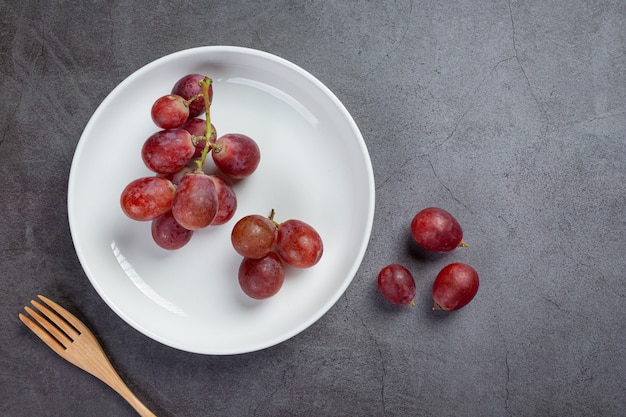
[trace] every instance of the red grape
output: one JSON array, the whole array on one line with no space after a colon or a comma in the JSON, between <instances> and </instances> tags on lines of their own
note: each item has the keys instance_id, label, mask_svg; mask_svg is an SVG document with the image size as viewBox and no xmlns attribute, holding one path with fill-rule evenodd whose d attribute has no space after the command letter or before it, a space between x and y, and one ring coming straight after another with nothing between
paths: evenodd
<instances>
[{"instance_id":1,"label":"red grape","mask_svg":"<svg viewBox=\"0 0 626 417\"><path fill-rule=\"evenodd\" d=\"M411 233L418 245L428 250L439 252L449 252L460 246L465 246L462 242L463 234L462 228L458 222L451 214L444 210L439 208L430 207L422 210L415 215L411 223Z\"/></svg>"},{"instance_id":2,"label":"red grape","mask_svg":"<svg viewBox=\"0 0 626 417\"><path fill-rule=\"evenodd\" d=\"M192 236L193 231L184 228L174 219L171 210L162 216L152 221L151 228L152 237L156 244L161 247L168 250L175 250L181 248L189 242Z\"/></svg>"},{"instance_id":3,"label":"red grape","mask_svg":"<svg viewBox=\"0 0 626 417\"><path fill-rule=\"evenodd\" d=\"M196 118L190 118L181 128L186 130L194 137L206 137L206 122L204 119ZM202 139L197 141L196 146L196 150L193 156L195 158L200 157L204 148L206 144L206 139ZM212 123L213 133L210 138L210 143L215 143L217 136L215 127Z\"/></svg>"},{"instance_id":4,"label":"red grape","mask_svg":"<svg viewBox=\"0 0 626 417\"><path fill-rule=\"evenodd\" d=\"M217 192L213 180L207 175L199 173L192 173L184 176L180 181L175 193L172 205L172 213L177 222L186 229L193 230L200 229L209 226L217 214L218 206L218 201Z\"/></svg>"},{"instance_id":5,"label":"red grape","mask_svg":"<svg viewBox=\"0 0 626 417\"><path fill-rule=\"evenodd\" d=\"M230 133L222 136L217 139L212 150L212 156L215 163L222 172L233 179L242 179L252 174L256 169L260 161L260 150L255 141L246 135Z\"/></svg>"},{"instance_id":6,"label":"red grape","mask_svg":"<svg viewBox=\"0 0 626 417\"><path fill-rule=\"evenodd\" d=\"M292 219L281 223L278 228L276 247L277 252L282 259L289 265L299 268L307 268L316 264L320 259L323 253L323 243L321 238L317 231L311 226L299 220Z\"/></svg>"},{"instance_id":7,"label":"red grape","mask_svg":"<svg viewBox=\"0 0 626 417\"><path fill-rule=\"evenodd\" d=\"M394 304L401 306L412 304L416 293L416 287L414 279L409 270L403 266L398 264L391 264L384 267L378 274L377 283L379 290L386 299Z\"/></svg>"},{"instance_id":8,"label":"red grape","mask_svg":"<svg viewBox=\"0 0 626 417\"><path fill-rule=\"evenodd\" d=\"M237 206L237 201L235 193L233 189L225 180L218 176L214 175L208 175L213 181L216 189L218 200L218 210L216 215L210 225L222 225L231 219L235 214Z\"/></svg>"},{"instance_id":9,"label":"red grape","mask_svg":"<svg viewBox=\"0 0 626 417\"><path fill-rule=\"evenodd\" d=\"M245 294L255 299L266 299L276 294L282 286L284 281L284 268L278 256L273 252L269 252L267 255L259 259L244 258L241 263L238 273L238 279L241 287Z\"/></svg>"},{"instance_id":10,"label":"red grape","mask_svg":"<svg viewBox=\"0 0 626 417\"><path fill-rule=\"evenodd\" d=\"M195 151L195 147L190 133L183 129L170 129L159 131L153 134L145 141L141 151L142 158L146 166L153 171L160 174L174 174L185 166L193 156Z\"/></svg>"},{"instance_id":11,"label":"red grape","mask_svg":"<svg viewBox=\"0 0 626 417\"><path fill-rule=\"evenodd\" d=\"M243 217L235 224L231 233L231 241L234 248L240 255L249 258L257 259L266 255L274 249L277 237L277 226L270 218L254 214Z\"/></svg>"},{"instance_id":12,"label":"red grape","mask_svg":"<svg viewBox=\"0 0 626 417\"><path fill-rule=\"evenodd\" d=\"M121 193L120 202L121 207L124 213L132 219L140 221L146 221L155 219L166 213L171 209L176 188L167 178L156 177L146 177L137 179L128 184Z\"/></svg>"},{"instance_id":13,"label":"red grape","mask_svg":"<svg viewBox=\"0 0 626 417\"><path fill-rule=\"evenodd\" d=\"M475 269L468 265L463 263L452 263L443 268L439 273L436 278L433 285L432 292L433 299L435 303L433 308L451 311L457 310L465 306L473 299L477 292L479 287L479 277Z\"/></svg>"},{"instance_id":14,"label":"red grape","mask_svg":"<svg viewBox=\"0 0 626 417\"><path fill-rule=\"evenodd\" d=\"M151 116L154 123L162 129L168 129L179 128L186 122L189 117L189 106L183 97L175 94L170 94L158 98L154 103L151 109Z\"/></svg>"},{"instance_id":15,"label":"red grape","mask_svg":"<svg viewBox=\"0 0 626 417\"><path fill-rule=\"evenodd\" d=\"M206 76L199 74L188 74L177 81L173 87L172 94L176 94L182 96L185 100L189 100L199 94L203 93L200 83ZM199 97L189 103L189 113L190 117L197 117L205 112L205 105L203 97ZM212 102L212 82L209 86L209 102Z\"/></svg>"}]
</instances>

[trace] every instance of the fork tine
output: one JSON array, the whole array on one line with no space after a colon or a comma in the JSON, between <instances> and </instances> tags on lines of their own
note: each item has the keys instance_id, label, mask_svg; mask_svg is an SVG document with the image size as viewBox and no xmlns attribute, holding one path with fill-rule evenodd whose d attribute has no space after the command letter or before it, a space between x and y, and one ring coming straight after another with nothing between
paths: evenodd
<instances>
[{"instance_id":1,"label":"fork tine","mask_svg":"<svg viewBox=\"0 0 626 417\"><path fill-rule=\"evenodd\" d=\"M34 333L47 345L58 354L62 356L65 351L64 346L57 340L35 323L27 316L19 312L19 317L22 322Z\"/></svg>"},{"instance_id":2,"label":"fork tine","mask_svg":"<svg viewBox=\"0 0 626 417\"><path fill-rule=\"evenodd\" d=\"M48 308L44 305L35 300L31 300L31 303L51 321L67 335L71 340L75 340L80 334L77 329L69 325L67 320L63 316L63 314L57 314L57 312Z\"/></svg>"},{"instance_id":3,"label":"fork tine","mask_svg":"<svg viewBox=\"0 0 626 417\"><path fill-rule=\"evenodd\" d=\"M66 348L72 343L72 339L65 334L56 327L47 319L40 314L36 311L32 309L28 306L26 306L25 309L34 320L49 333L52 337L56 339L59 344ZM37 302L31 301L34 305Z\"/></svg>"},{"instance_id":4,"label":"fork tine","mask_svg":"<svg viewBox=\"0 0 626 417\"><path fill-rule=\"evenodd\" d=\"M40 299L52 309L65 319L69 323L80 333L89 333L90 331L78 318L61 306L55 302L42 295L38 295L39 300Z\"/></svg>"}]
</instances>

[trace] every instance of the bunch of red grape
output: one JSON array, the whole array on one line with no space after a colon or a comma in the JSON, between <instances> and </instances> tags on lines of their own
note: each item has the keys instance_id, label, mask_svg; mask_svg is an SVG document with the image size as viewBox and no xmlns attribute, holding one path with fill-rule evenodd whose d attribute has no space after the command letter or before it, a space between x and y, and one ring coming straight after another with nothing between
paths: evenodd
<instances>
[{"instance_id":1,"label":"bunch of red grape","mask_svg":"<svg viewBox=\"0 0 626 417\"><path fill-rule=\"evenodd\" d=\"M154 241L163 248L172 250L180 248L189 242L194 231L210 226L224 224L233 217L237 207L237 199L231 184L218 175L205 173L204 166L209 152L217 168L229 179L244 179L255 171L260 161L260 151L256 142L245 134L231 133L218 137L210 116L210 109L213 98L213 84L209 77L199 74L189 74L177 81L173 87L171 93L157 99L151 109L152 120L160 129L145 140L140 154L145 165L155 175L139 178L129 183L121 193L120 202L123 212L132 219L139 221L152 221L151 230Z\"/></svg>"},{"instance_id":2,"label":"bunch of red grape","mask_svg":"<svg viewBox=\"0 0 626 417\"><path fill-rule=\"evenodd\" d=\"M430 251L443 253L452 251L458 247L464 247L469 246L462 241L463 231L458 221L448 212L439 208L429 207L418 212L414 217L410 226L412 236L419 246ZM438 274L433 283L432 292L434 303L433 309L452 311L460 309L469 303L477 293L479 285L479 278L475 269L464 263L457 262L445 266ZM398 264L391 264L384 267L379 273L377 281L378 287L382 295L392 303L401 306L412 304L416 293L416 286L411 272L403 266Z\"/></svg>"},{"instance_id":3,"label":"bunch of red grape","mask_svg":"<svg viewBox=\"0 0 626 417\"><path fill-rule=\"evenodd\" d=\"M317 231L311 226L303 221L292 219L279 223L274 220L274 209L268 218L257 214L248 215L242 218L235 224L231 233L231 242L235 251L243 257L238 274L239 283L245 294L256 299L266 299L276 294L283 285L285 274L283 263L298 268L308 268L318 263L323 253L323 242Z\"/></svg>"}]
</instances>

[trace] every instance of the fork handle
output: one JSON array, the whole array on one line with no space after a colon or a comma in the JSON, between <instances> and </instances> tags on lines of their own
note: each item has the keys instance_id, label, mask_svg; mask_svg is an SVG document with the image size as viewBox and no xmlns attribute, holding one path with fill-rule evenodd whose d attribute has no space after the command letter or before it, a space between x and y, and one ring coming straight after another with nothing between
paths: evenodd
<instances>
[{"instance_id":1,"label":"fork handle","mask_svg":"<svg viewBox=\"0 0 626 417\"><path fill-rule=\"evenodd\" d=\"M121 379L117 373L115 373L116 378L112 378L104 381L106 383L130 404L141 417L156 417L156 415L145 406L134 394Z\"/></svg>"},{"instance_id":2,"label":"fork handle","mask_svg":"<svg viewBox=\"0 0 626 417\"><path fill-rule=\"evenodd\" d=\"M98 345L98 348L90 352L93 353L85 358L88 362L92 362L91 366L84 366L84 363L74 363L102 381L110 387L129 403L141 417L156 417L156 415L145 406L135 395L124 382L112 365L103 350Z\"/></svg>"}]
</instances>

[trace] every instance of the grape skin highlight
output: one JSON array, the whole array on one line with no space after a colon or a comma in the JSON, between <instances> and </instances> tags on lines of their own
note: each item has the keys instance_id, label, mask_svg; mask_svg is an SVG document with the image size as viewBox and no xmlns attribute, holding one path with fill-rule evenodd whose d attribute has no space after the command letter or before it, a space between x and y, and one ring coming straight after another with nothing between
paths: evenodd
<instances>
[{"instance_id":1,"label":"grape skin highlight","mask_svg":"<svg viewBox=\"0 0 626 417\"><path fill-rule=\"evenodd\" d=\"M317 231L311 226L306 223L299 220L291 219L279 224L276 245L276 250L280 257L288 264L297 268L308 268L314 265L321 259L323 252L323 243L321 238Z\"/></svg>"},{"instance_id":2,"label":"grape skin highlight","mask_svg":"<svg viewBox=\"0 0 626 417\"><path fill-rule=\"evenodd\" d=\"M425 249L437 252L450 252L462 244L463 232L461 227L457 220L448 212L442 209L433 207L429 207L422 210L415 215L410 225L411 233L417 244Z\"/></svg>"},{"instance_id":3,"label":"grape skin highlight","mask_svg":"<svg viewBox=\"0 0 626 417\"><path fill-rule=\"evenodd\" d=\"M179 224L185 228L191 230L197 230L209 226L217 214L218 206L218 197L214 182L207 174L186 174L180 181L175 193L172 205L172 212L174 217Z\"/></svg>"},{"instance_id":4,"label":"grape skin highlight","mask_svg":"<svg viewBox=\"0 0 626 417\"><path fill-rule=\"evenodd\" d=\"M399 306L406 306L413 302L416 292L416 287L414 279L409 270L403 266L398 264L391 264L384 267L379 273L377 279L377 283L380 293L390 302Z\"/></svg>"},{"instance_id":5,"label":"grape skin highlight","mask_svg":"<svg viewBox=\"0 0 626 417\"><path fill-rule=\"evenodd\" d=\"M209 177L214 183L216 189L218 200L218 209L216 215L211 223L212 226L221 225L229 221L235 214L237 207L237 200L236 195L232 187L222 178L216 175L209 175Z\"/></svg>"},{"instance_id":6,"label":"grape skin highlight","mask_svg":"<svg viewBox=\"0 0 626 417\"><path fill-rule=\"evenodd\" d=\"M125 187L120 196L120 204L123 211L129 218L139 221L147 221L156 219L166 213L171 209L175 194L176 188L172 182L165 178L159 177L145 177L134 180Z\"/></svg>"},{"instance_id":7,"label":"grape skin highlight","mask_svg":"<svg viewBox=\"0 0 626 417\"><path fill-rule=\"evenodd\" d=\"M277 237L277 228L273 221L266 217L254 214L243 217L234 226L231 233L231 242L236 252L245 257L256 259L263 257L273 250Z\"/></svg>"},{"instance_id":8,"label":"grape skin highlight","mask_svg":"<svg viewBox=\"0 0 626 417\"><path fill-rule=\"evenodd\" d=\"M433 299L435 303L433 309L437 310L441 309L449 311L457 310L465 306L474 298L478 291L479 285L479 276L475 269L469 265L463 263L457 262L448 265L441 270L437 276L433 284L432 293Z\"/></svg>"},{"instance_id":9,"label":"grape skin highlight","mask_svg":"<svg viewBox=\"0 0 626 417\"><path fill-rule=\"evenodd\" d=\"M193 231L183 228L175 219L170 211L162 216L152 221L151 228L151 232L153 239L157 245L164 249L171 250L179 249L188 243L192 237Z\"/></svg>"},{"instance_id":10,"label":"grape skin highlight","mask_svg":"<svg viewBox=\"0 0 626 417\"><path fill-rule=\"evenodd\" d=\"M144 143L141 150L142 159L147 167L154 172L161 174L174 174L183 168L190 160L193 156L196 148L193 143L191 134L187 131L183 129L170 129L159 131L151 135Z\"/></svg>"},{"instance_id":11,"label":"grape skin highlight","mask_svg":"<svg viewBox=\"0 0 626 417\"><path fill-rule=\"evenodd\" d=\"M158 98L154 103L151 109L151 116L154 123L162 129L166 129L179 128L186 122L189 117L189 108L187 103L184 98L178 95L170 94Z\"/></svg>"},{"instance_id":12,"label":"grape skin highlight","mask_svg":"<svg viewBox=\"0 0 626 417\"><path fill-rule=\"evenodd\" d=\"M251 175L256 169L260 162L260 149L254 140L247 136L242 134L229 133L222 136L217 139L212 150L212 157L217 167L226 175L234 179L242 179Z\"/></svg>"},{"instance_id":13,"label":"grape skin highlight","mask_svg":"<svg viewBox=\"0 0 626 417\"><path fill-rule=\"evenodd\" d=\"M284 268L279 258L274 252L270 252L265 256L259 259L244 258L241 263L238 274L238 278L240 286L246 295L252 298L260 300L268 298L278 293L284 282Z\"/></svg>"},{"instance_id":14,"label":"grape skin highlight","mask_svg":"<svg viewBox=\"0 0 626 417\"><path fill-rule=\"evenodd\" d=\"M171 94L181 95L185 100L189 100L199 94L203 93L200 83L205 77L203 74L189 74L184 76L176 82L172 89ZM205 112L205 105L203 97L200 97L189 103L189 117L197 117ZM209 101L212 101L212 83L209 87Z\"/></svg>"}]
</instances>

